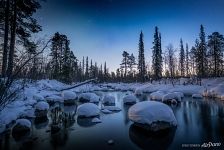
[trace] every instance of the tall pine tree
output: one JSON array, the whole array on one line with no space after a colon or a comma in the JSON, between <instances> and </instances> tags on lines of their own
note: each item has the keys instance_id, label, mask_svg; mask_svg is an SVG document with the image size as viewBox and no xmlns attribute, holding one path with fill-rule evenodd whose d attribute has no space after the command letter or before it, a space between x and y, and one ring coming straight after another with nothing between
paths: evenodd
<instances>
[{"instance_id":1,"label":"tall pine tree","mask_svg":"<svg viewBox=\"0 0 224 150\"><path fill-rule=\"evenodd\" d=\"M185 75L185 54L184 50L183 43L182 39L180 39L180 50L179 59L179 63L180 73L181 77L184 77Z\"/></svg>"},{"instance_id":2,"label":"tall pine tree","mask_svg":"<svg viewBox=\"0 0 224 150\"><path fill-rule=\"evenodd\" d=\"M158 27L155 27L154 39L153 43L152 60L152 64L153 76L155 80L157 80L161 78L162 76L162 56L161 41L161 36L158 30Z\"/></svg>"},{"instance_id":3,"label":"tall pine tree","mask_svg":"<svg viewBox=\"0 0 224 150\"><path fill-rule=\"evenodd\" d=\"M223 61L224 43L224 39L223 35L222 35L218 32L213 32L212 34L208 36L208 40L209 54L210 61L209 62L211 65L211 76L216 77L220 77L223 73Z\"/></svg>"},{"instance_id":4,"label":"tall pine tree","mask_svg":"<svg viewBox=\"0 0 224 150\"><path fill-rule=\"evenodd\" d=\"M138 66L139 80L143 82L145 81L146 69L145 63L144 48L143 34L141 30L139 41L138 47L139 45L138 54L139 52L138 57Z\"/></svg>"}]
</instances>

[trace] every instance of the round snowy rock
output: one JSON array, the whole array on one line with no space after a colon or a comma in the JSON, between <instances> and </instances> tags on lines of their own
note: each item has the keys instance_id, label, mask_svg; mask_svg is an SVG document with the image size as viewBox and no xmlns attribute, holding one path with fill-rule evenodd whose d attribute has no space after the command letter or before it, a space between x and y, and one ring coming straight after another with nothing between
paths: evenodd
<instances>
[{"instance_id":1,"label":"round snowy rock","mask_svg":"<svg viewBox=\"0 0 224 150\"><path fill-rule=\"evenodd\" d=\"M36 94L34 96L33 94L33 99L37 101L44 101L44 97L42 95Z\"/></svg>"},{"instance_id":2,"label":"round snowy rock","mask_svg":"<svg viewBox=\"0 0 224 150\"><path fill-rule=\"evenodd\" d=\"M167 93L169 94L165 94L162 99L163 102L172 101L170 100L174 99L180 102L181 100L181 96L179 94L175 93Z\"/></svg>"},{"instance_id":3,"label":"round snowy rock","mask_svg":"<svg viewBox=\"0 0 224 150\"><path fill-rule=\"evenodd\" d=\"M31 128L31 122L27 119L17 119L16 121L16 125L25 126L23 127Z\"/></svg>"},{"instance_id":4,"label":"round snowy rock","mask_svg":"<svg viewBox=\"0 0 224 150\"><path fill-rule=\"evenodd\" d=\"M35 109L37 110L41 110L39 111L44 110L48 110L49 108L49 104L47 102L41 101L39 102L35 105Z\"/></svg>"},{"instance_id":5,"label":"round snowy rock","mask_svg":"<svg viewBox=\"0 0 224 150\"><path fill-rule=\"evenodd\" d=\"M194 94L193 93L192 98L198 99L202 99L204 97L200 94Z\"/></svg>"},{"instance_id":6,"label":"round snowy rock","mask_svg":"<svg viewBox=\"0 0 224 150\"><path fill-rule=\"evenodd\" d=\"M51 95L46 97L47 102L51 103L60 102L64 102L63 98L61 96L55 95Z\"/></svg>"},{"instance_id":7,"label":"round snowy rock","mask_svg":"<svg viewBox=\"0 0 224 150\"><path fill-rule=\"evenodd\" d=\"M157 122L165 122L170 124L171 125L176 126L177 124L177 122L172 110L169 106L160 102L152 101L142 101L144 102L140 102L130 107L128 111L128 115L129 119L136 123L142 124L151 125Z\"/></svg>"},{"instance_id":8,"label":"round snowy rock","mask_svg":"<svg viewBox=\"0 0 224 150\"><path fill-rule=\"evenodd\" d=\"M162 99L165 94L163 91L157 91L150 94L150 99L155 100L162 100Z\"/></svg>"},{"instance_id":9,"label":"round snowy rock","mask_svg":"<svg viewBox=\"0 0 224 150\"><path fill-rule=\"evenodd\" d=\"M132 95L128 95L124 97L123 100L124 104L132 104L136 103L137 99L136 96Z\"/></svg>"},{"instance_id":10,"label":"round snowy rock","mask_svg":"<svg viewBox=\"0 0 224 150\"><path fill-rule=\"evenodd\" d=\"M82 102L88 102L95 103L99 102L100 98L99 96L98 96L94 93L83 93L79 95L79 101Z\"/></svg>"},{"instance_id":11,"label":"round snowy rock","mask_svg":"<svg viewBox=\"0 0 224 150\"><path fill-rule=\"evenodd\" d=\"M79 105L77 111L77 115L80 117L91 117L98 116L100 114L100 110L99 110L98 106L92 103L86 103Z\"/></svg>"},{"instance_id":12,"label":"round snowy rock","mask_svg":"<svg viewBox=\"0 0 224 150\"><path fill-rule=\"evenodd\" d=\"M17 135L21 136L30 131L31 129L31 122L29 120L25 119L20 119L16 120L16 123L12 130L12 135Z\"/></svg>"},{"instance_id":13,"label":"round snowy rock","mask_svg":"<svg viewBox=\"0 0 224 150\"><path fill-rule=\"evenodd\" d=\"M102 101L103 104L115 104L115 97L114 96L106 95L105 95Z\"/></svg>"},{"instance_id":14,"label":"round snowy rock","mask_svg":"<svg viewBox=\"0 0 224 150\"><path fill-rule=\"evenodd\" d=\"M63 99L66 100L73 100L77 98L77 97L76 93L75 93L71 91L63 91L62 94Z\"/></svg>"}]
</instances>

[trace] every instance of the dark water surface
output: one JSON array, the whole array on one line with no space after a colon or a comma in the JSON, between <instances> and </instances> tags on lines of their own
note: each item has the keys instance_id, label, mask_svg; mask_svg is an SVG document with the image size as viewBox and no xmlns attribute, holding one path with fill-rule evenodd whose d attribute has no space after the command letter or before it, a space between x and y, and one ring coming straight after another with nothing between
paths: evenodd
<instances>
[{"instance_id":1,"label":"dark water surface","mask_svg":"<svg viewBox=\"0 0 224 150\"><path fill-rule=\"evenodd\" d=\"M43 120L40 124L33 120L32 131L26 138L20 139L16 139L9 133L1 137L0 144L1 149L10 149L14 150L19 149L49 150L53 149L58 150L65 150L69 149L73 150L84 150L97 149L101 150L120 149L124 150L151 149L179 149L184 148L189 149L189 147L197 149L204 143L221 143L221 147L215 147L218 149L223 149L224 141L224 105L222 101L208 99L198 100L194 100L190 97L185 97L179 105L175 106L170 106L173 110L178 122L177 128L170 130L158 135L148 133L133 126L133 122L129 121L127 114L128 108L131 106L123 106L122 100L125 95L131 92L97 92L98 95L102 96L106 94L115 96L116 100L116 106L120 107L122 111L110 114L100 114L101 123L96 124L91 122L91 119L79 119L76 115L76 105L70 106L58 106L52 107L48 115L48 120ZM140 101L149 99L147 94L139 98ZM113 144L108 144L108 140L113 140ZM99 107L103 106L99 103Z\"/></svg>"}]
</instances>

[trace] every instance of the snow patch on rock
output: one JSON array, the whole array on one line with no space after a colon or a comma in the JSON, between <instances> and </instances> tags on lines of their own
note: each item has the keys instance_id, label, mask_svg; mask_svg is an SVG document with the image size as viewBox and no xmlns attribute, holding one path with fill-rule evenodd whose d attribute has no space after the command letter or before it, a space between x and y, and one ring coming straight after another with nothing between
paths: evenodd
<instances>
[{"instance_id":1,"label":"snow patch on rock","mask_svg":"<svg viewBox=\"0 0 224 150\"><path fill-rule=\"evenodd\" d=\"M102 101L103 104L115 104L115 97L114 96L106 95L105 95Z\"/></svg>"},{"instance_id":2,"label":"snow patch on rock","mask_svg":"<svg viewBox=\"0 0 224 150\"><path fill-rule=\"evenodd\" d=\"M49 108L49 104L47 102L41 101L39 102L35 105L35 109L37 110L41 110L39 111L44 110L48 110Z\"/></svg>"},{"instance_id":3,"label":"snow patch on rock","mask_svg":"<svg viewBox=\"0 0 224 150\"><path fill-rule=\"evenodd\" d=\"M92 103L86 103L79 105L77 109L77 115L80 117L89 117L98 116L100 112L100 111L97 105L96 105Z\"/></svg>"},{"instance_id":4,"label":"snow patch on rock","mask_svg":"<svg viewBox=\"0 0 224 150\"><path fill-rule=\"evenodd\" d=\"M88 102L95 103L99 102L100 98L99 96L98 96L94 93L83 93L79 95L79 101L82 102Z\"/></svg>"},{"instance_id":5,"label":"snow patch on rock","mask_svg":"<svg viewBox=\"0 0 224 150\"><path fill-rule=\"evenodd\" d=\"M128 95L124 97L123 100L124 104L132 104L136 103L137 99L135 95Z\"/></svg>"},{"instance_id":6,"label":"snow patch on rock","mask_svg":"<svg viewBox=\"0 0 224 150\"><path fill-rule=\"evenodd\" d=\"M63 91L62 94L61 94L64 100L73 100L77 98L77 96L75 92L69 91Z\"/></svg>"},{"instance_id":7,"label":"snow patch on rock","mask_svg":"<svg viewBox=\"0 0 224 150\"><path fill-rule=\"evenodd\" d=\"M161 103L162 102L150 101L142 101L144 102L140 102L130 107L128 111L128 118L134 122L142 124L146 124L150 125L155 122L161 121L170 123L170 124L175 126L177 125L177 121L175 117L171 108L165 104Z\"/></svg>"}]
</instances>

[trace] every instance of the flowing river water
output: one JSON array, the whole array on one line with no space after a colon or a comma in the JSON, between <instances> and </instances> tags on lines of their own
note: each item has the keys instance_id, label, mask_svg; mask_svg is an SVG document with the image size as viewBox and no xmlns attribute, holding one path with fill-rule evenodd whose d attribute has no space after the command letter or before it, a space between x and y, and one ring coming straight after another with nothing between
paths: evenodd
<instances>
[{"instance_id":1,"label":"flowing river water","mask_svg":"<svg viewBox=\"0 0 224 150\"><path fill-rule=\"evenodd\" d=\"M75 149L80 150L86 150L97 149L102 150L119 149L123 150L152 149L169 149L194 148L198 149L202 146L211 146L211 143L222 143L217 147L212 147L218 149L223 149L224 141L224 104L221 100L203 99L193 99L190 97L184 97L182 102L177 105L169 106L172 108L178 123L178 127L160 135L153 135L137 128L133 124L128 118L128 110L130 106L123 105L123 97L128 93L132 93L128 91L129 92L96 92L96 94L102 97L106 94L115 96L116 100L116 105L122 109L120 112L109 114L105 114L101 113L99 117L102 122L100 123L92 123L90 119L81 119L77 118L76 113L77 105L67 106L60 105L52 106L48 114L48 119L41 122L32 121L32 130L29 135L28 135L22 139L18 139L12 136L10 132L4 135L0 139L0 145L1 149L14 150L18 149L51 150L51 149L58 150L71 150ZM149 94L145 94L139 98L139 101L149 100ZM60 129L55 130L51 129L54 124ZM99 103L98 106L101 108L103 104ZM112 144L108 144L108 141L112 141Z\"/></svg>"}]
</instances>

